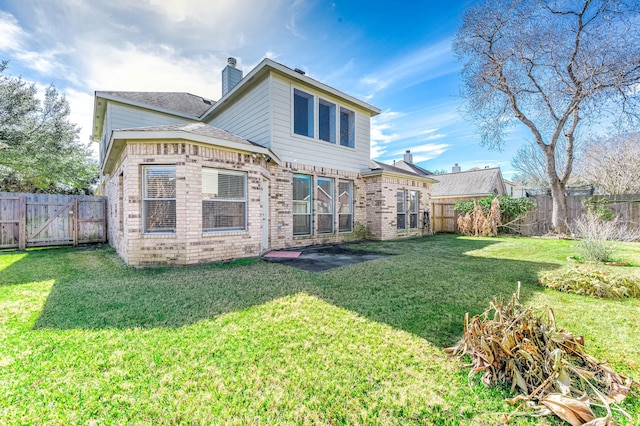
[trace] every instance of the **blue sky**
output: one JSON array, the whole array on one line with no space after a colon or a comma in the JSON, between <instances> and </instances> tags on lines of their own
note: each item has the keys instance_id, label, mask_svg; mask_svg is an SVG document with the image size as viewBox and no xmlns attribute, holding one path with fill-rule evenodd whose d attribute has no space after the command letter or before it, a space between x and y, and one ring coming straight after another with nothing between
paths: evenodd
<instances>
[{"instance_id":1,"label":"blue sky","mask_svg":"<svg viewBox=\"0 0 640 426\"><path fill-rule=\"evenodd\" d=\"M501 166L506 179L512 175L510 161L517 148L527 136L523 131L510 134L503 152L492 151L480 146L474 124L463 119L459 91L460 64L451 52L451 39L459 24L464 2L438 1L373 1L247 0L148 0L144 1L112 0L106 2L95 0L0 1L0 59L10 59L8 73L37 83L41 88L53 83L70 101L73 121L82 127L81 141L89 141L94 90L184 91L215 99L220 97L220 73L230 55L246 73L266 56L291 67L304 69L310 76L379 107L383 113L372 122L372 157L390 163L401 158L406 148L412 151L415 162L429 169L450 169L457 162L464 170L474 167Z\"/></svg>"}]
</instances>

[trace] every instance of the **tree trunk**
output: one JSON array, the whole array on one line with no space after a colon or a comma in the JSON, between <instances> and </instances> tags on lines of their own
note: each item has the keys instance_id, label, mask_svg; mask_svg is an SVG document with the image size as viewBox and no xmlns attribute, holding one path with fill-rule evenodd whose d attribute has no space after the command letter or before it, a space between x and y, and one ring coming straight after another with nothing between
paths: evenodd
<instances>
[{"instance_id":1,"label":"tree trunk","mask_svg":"<svg viewBox=\"0 0 640 426\"><path fill-rule=\"evenodd\" d=\"M559 180L551 182L552 204L552 231L558 234L566 234L569 232L568 225L568 217L566 200L565 189L565 185Z\"/></svg>"}]
</instances>

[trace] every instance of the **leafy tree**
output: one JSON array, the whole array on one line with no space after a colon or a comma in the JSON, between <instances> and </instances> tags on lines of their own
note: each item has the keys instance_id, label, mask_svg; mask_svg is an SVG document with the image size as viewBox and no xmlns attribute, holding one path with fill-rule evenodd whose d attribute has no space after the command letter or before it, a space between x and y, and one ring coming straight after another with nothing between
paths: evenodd
<instances>
[{"instance_id":1,"label":"leafy tree","mask_svg":"<svg viewBox=\"0 0 640 426\"><path fill-rule=\"evenodd\" d=\"M493 148L502 148L505 130L518 121L530 130L536 145L544 155L547 179L553 198L552 224L556 232L568 232L565 188L572 172L577 138L581 131L599 123L603 116L628 123L638 122L638 85L640 81L640 28L637 24L640 14L640 7L636 1L594 0L488 0L475 2L465 12L463 22L456 35L453 46L458 56L465 61L462 93L468 100L468 113L479 125L483 145ZM562 145L566 163L563 171L558 168L557 151Z\"/></svg>"},{"instance_id":2,"label":"leafy tree","mask_svg":"<svg viewBox=\"0 0 640 426\"><path fill-rule=\"evenodd\" d=\"M584 153L579 172L586 181L598 188L599 192L610 195L629 193L640 194L640 131L612 136L602 139L592 139L586 143Z\"/></svg>"},{"instance_id":3,"label":"leafy tree","mask_svg":"<svg viewBox=\"0 0 640 426\"><path fill-rule=\"evenodd\" d=\"M92 159L89 147L78 143L78 127L69 121L70 108L66 99L51 86L46 89L43 100L39 100L35 85L19 78L3 75L8 63L4 60L0 65L0 191L15 192L47 192L90 193L93 185L97 182L98 172L97 163Z\"/></svg>"}]
</instances>

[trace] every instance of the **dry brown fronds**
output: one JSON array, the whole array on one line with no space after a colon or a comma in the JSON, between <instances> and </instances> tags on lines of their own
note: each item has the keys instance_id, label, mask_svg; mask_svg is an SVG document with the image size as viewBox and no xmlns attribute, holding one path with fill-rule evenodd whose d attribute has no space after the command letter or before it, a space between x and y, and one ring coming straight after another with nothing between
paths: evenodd
<instances>
[{"instance_id":1,"label":"dry brown fronds","mask_svg":"<svg viewBox=\"0 0 640 426\"><path fill-rule=\"evenodd\" d=\"M473 221L470 213L467 213L463 216L459 216L457 220L458 230L460 234L467 235L473 235Z\"/></svg>"},{"instance_id":2,"label":"dry brown fronds","mask_svg":"<svg viewBox=\"0 0 640 426\"><path fill-rule=\"evenodd\" d=\"M537 403L541 414L553 413L574 425L580 425L596 419L588 404L596 400L606 407L610 422L612 408L628 416L618 405L627 395L633 382L584 352L584 341L582 337L556 327L553 311L548 308L539 310L543 313L537 315L532 308L522 306L519 299L520 283L518 289L507 304L496 298L483 314L471 318L465 314L464 336L456 346L446 349L449 354L461 357L468 354L471 358L469 382L479 373L483 373L482 382L488 386L504 383L510 384L512 392L518 389L519 395L507 400L512 404L532 401Z\"/></svg>"},{"instance_id":3,"label":"dry brown fronds","mask_svg":"<svg viewBox=\"0 0 640 426\"><path fill-rule=\"evenodd\" d=\"M640 298L640 278L633 276L627 277L603 271L604 270L577 265L570 268L559 270L550 271L542 275L539 280L541 284L559 291L583 295L600 298L620 298L633 297Z\"/></svg>"}]
</instances>

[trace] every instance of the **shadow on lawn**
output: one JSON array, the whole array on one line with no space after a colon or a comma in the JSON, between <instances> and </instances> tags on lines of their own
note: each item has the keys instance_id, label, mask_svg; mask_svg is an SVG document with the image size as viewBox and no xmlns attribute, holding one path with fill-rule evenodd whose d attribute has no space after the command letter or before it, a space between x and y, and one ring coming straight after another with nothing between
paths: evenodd
<instances>
[{"instance_id":1,"label":"shadow on lawn","mask_svg":"<svg viewBox=\"0 0 640 426\"><path fill-rule=\"evenodd\" d=\"M80 329L179 327L226 313L248 309L285 296L304 292L378 322L384 323L422 337L441 347L452 345L461 336L464 312L481 313L495 295L502 294L507 297L516 290L517 281L523 281L522 301L526 301L533 293L542 289L534 284L539 271L558 267L553 264L469 256L468 252L481 249L500 241L461 239L450 236L435 236L429 238L395 242L365 244L364 249L377 249L397 254L382 259L339 268L322 273L310 273L293 268L252 259L241 264L217 265L177 268L135 269L124 266L111 249L80 252L66 251L58 264L64 273L54 274L56 281L35 325L35 329ZM26 271L37 268L42 256L30 254L1 272L5 277L13 273L28 279ZM79 265L69 266L77 261Z\"/></svg>"}]
</instances>

